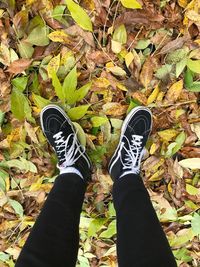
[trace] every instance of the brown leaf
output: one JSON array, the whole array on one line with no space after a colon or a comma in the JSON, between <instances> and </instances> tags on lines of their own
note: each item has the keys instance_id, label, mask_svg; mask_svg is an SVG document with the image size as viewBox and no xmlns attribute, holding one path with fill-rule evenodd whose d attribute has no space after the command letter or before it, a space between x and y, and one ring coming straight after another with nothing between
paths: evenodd
<instances>
[{"instance_id":1,"label":"brown leaf","mask_svg":"<svg viewBox=\"0 0 200 267\"><path fill-rule=\"evenodd\" d=\"M180 150L179 153L180 154L185 158L200 158L200 149L199 147L195 147L187 146L189 147L185 147Z\"/></svg>"},{"instance_id":2,"label":"brown leaf","mask_svg":"<svg viewBox=\"0 0 200 267\"><path fill-rule=\"evenodd\" d=\"M121 15L116 19L114 27L116 28L118 26L122 24L128 25L137 24L141 24L147 26L151 26L151 28L157 28L161 27L163 20L164 22L164 17L160 14L157 13L157 14L150 13L149 11L145 10L132 10L134 11L129 11L124 13Z\"/></svg>"},{"instance_id":3,"label":"brown leaf","mask_svg":"<svg viewBox=\"0 0 200 267\"><path fill-rule=\"evenodd\" d=\"M105 53L101 51L97 51L99 50L92 52L93 53L88 53L88 59L89 59L93 61L97 64L104 64L110 61L110 60L109 56Z\"/></svg>"},{"instance_id":4,"label":"brown leaf","mask_svg":"<svg viewBox=\"0 0 200 267\"><path fill-rule=\"evenodd\" d=\"M138 100L141 104L146 105L147 103L147 98L144 93L140 92L141 91L137 91L131 94L131 95L134 99Z\"/></svg>"},{"instance_id":5,"label":"brown leaf","mask_svg":"<svg viewBox=\"0 0 200 267\"><path fill-rule=\"evenodd\" d=\"M18 74L23 72L24 71L31 65L32 61L31 59L20 59L13 61L8 68L8 70L7 71L14 74Z\"/></svg>"},{"instance_id":6,"label":"brown leaf","mask_svg":"<svg viewBox=\"0 0 200 267\"><path fill-rule=\"evenodd\" d=\"M66 29L66 33L70 35L79 36L81 36L87 44L88 44L92 47L94 48L95 47L94 38L91 32L87 31L85 31L76 24Z\"/></svg>"},{"instance_id":7,"label":"brown leaf","mask_svg":"<svg viewBox=\"0 0 200 267\"><path fill-rule=\"evenodd\" d=\"M155 61L152 57L148 57L144 64L142 68L142 70L140 74L140 80L142 84L143 84L146 89L147 89L148 86L152 79L154 70L155 68Z\"/></svg>"},{"instance_id":8,"label":"brown leaf","mask_svg":"<svg viewBox=\"0 0 200 267\"><path fill-rule=\"evenodd\" d=\"M161 50L158 54L165 54L173 51L177 49L181 48L187 39L185 36L183 37L181 37L174 40L166 44Z\"/></svg>"}]
</instances>

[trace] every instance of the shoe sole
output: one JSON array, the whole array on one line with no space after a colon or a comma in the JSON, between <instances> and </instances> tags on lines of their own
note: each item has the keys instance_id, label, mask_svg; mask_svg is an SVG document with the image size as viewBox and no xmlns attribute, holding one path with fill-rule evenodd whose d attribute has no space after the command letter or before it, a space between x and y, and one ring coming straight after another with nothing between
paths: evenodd
<instances>
[{"instance_id":1,"label":"shoe sole","mask_svg":"<svg viewBox=\"0 0 200 267\"><path fill-rule=\"evenodd\" d=\"M152 113L148 108L140 106L133 108L126 117L123 123L121 130L120 139L117 147L114 153L114 154L111 159L108 167L109 171L110 174L111 172L111 170L117 159L113 161L114 157L115 157L120 145L123 136L127 126L133 115L140 110L144 110L148 112L151 116L151 122L150 133L152 129Z\"/></svg>"},{"instance_id":2,"label":"shoe sole","mask_svg":"<svg viewBox=\"0 0 200 267\"><path fill-rule=\"evenodd\" d=\"M42 118L43 114L46 110L50 108L54 108L58 110L64 117L70 125L72 128L75 134L77 133L75 132L73 124L72 124L70 119L66 114L63 109L58 106L53 104L50 104L48 105L41 110L40 115L40 122L43 133L45 134L43 122ZM92 165L92 164L89 158L85 152L86 156L85 158L88 163L89 168L91 169ZM80 143L78 139L79 138L76 138L79 145L80 145ZM47 139L48 141L48 138Z\"/></svg>"}]
</instances>

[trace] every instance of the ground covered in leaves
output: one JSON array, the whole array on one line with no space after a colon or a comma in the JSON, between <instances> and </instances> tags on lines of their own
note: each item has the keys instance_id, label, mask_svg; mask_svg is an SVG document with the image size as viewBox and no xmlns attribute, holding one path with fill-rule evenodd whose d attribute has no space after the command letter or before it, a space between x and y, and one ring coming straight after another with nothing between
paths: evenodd
<instances>
[{"instance_id":1,"label":"ground covered in leaves","mask_svg":"<svg viewBox=\"0 0 200 267\"><path fill-rule=\"evenodd\" d=\"M55 103L63 107L73 121L78 132L81 143L86 146L94 165L93 181L88 188L80 225L80 248L77 266L83 267L92 266L117 266L115 244L116 240L115 213L113 207L111 193L112 182L107 172L107 163L117 143L122 122L129 110L138 105L148 106L152 111L154 119L153 131L147 145L148 152L143 162L141 174L151 197L157 213L168 238L179 267L200 266L200 173L200 112L199 108L200 74L200 2L196 0L153 0L89 0L74 1L70 0L7 0L0 0L0 176L0 266L13 266L41 208L57 174L55 156L42 133L39 122L39 114L42 108L49 103Z\"/></svg>"}]
</instances>

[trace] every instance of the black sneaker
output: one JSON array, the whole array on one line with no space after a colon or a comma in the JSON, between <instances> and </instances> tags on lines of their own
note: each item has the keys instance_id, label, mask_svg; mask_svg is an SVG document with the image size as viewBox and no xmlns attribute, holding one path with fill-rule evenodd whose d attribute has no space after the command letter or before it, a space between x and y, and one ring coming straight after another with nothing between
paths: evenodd
<instances>
[{"instance_id":1,"label":"black sneaker","mask_svg":"<svg viewBox=\"0 0 200 267\"><path fill-rule=\"evenodd\" d=\"M113 180L120 178L125 175L130 174L139 174L140 170L140 165L142 157L144 153L144 148L152 128L152 115L151 111L147 108L140 106L131 110L131 111L127 116L122 126L120 140L117 148L109 163L109 172Z\"/></svg>"},{"instance_id":2,"label":"black sneaker","mask_svg":"<svg viewBox=\"0 0 200 267\"><path fill-rule=\"evenodd\" d=\"M40 116L41 126L44 133L49 142L55 151L58 158L58 167L60 171L60 174L65 173L73 172L79 174L85 181L89 181L91 177L91 164L90 160L87 155L83 146L81 146L77 138L77 135L72 124L70 120L62 109L55 105L51 104L42 109Z\"/></svg>"}]
</instances>

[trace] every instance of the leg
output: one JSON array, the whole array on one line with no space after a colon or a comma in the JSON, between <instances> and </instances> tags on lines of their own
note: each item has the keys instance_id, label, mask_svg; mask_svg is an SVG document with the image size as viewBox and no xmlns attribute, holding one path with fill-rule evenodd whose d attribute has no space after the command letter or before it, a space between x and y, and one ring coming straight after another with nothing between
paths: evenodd
<instances>
[{"instance_id":1,"label":"leg","mask_svg":"<svg viewBox=\"0 0 200 267\"><path fill-rule=\"evenodd\" d=\"M117 250L119 267L175 267L177 266L166 237L163 231L149 197L149 195L139 175L129 174L114 182L113 191L113 198L117 216Z\"/></svg>"},{"instance_id":2,"label":"leg","mask_svg":"<svg viewBox=\"0 0 200 267\"><path fill-rule=\"evenodd\" d=\"M140 165L146 143L152 128L152 115L150 110L145 107L135 107L127 116L123 124L119 144L109 164L109 173L114 181L113 192L114 205L117 213L117 240L117 248L119 263L119 267L173 267L177 266L165 235L158 220L147 191L139 175L140 169Z\"/></svg>"},{"instance_id":3,"label":"leg","mask_svg":"<svg viewBox=\"0 0 200 267\"><path fill-rule=\"evenodd\" d=\"M82 178L78 175L73 173L67 173L58 176L53 187L31 232L24 246L15 266L18 267L53 267L57 266L62 267L74 267L76 264L79 242L79 228L80 214L86 188L86 184Z\"/></svg>"}]
</instances>

